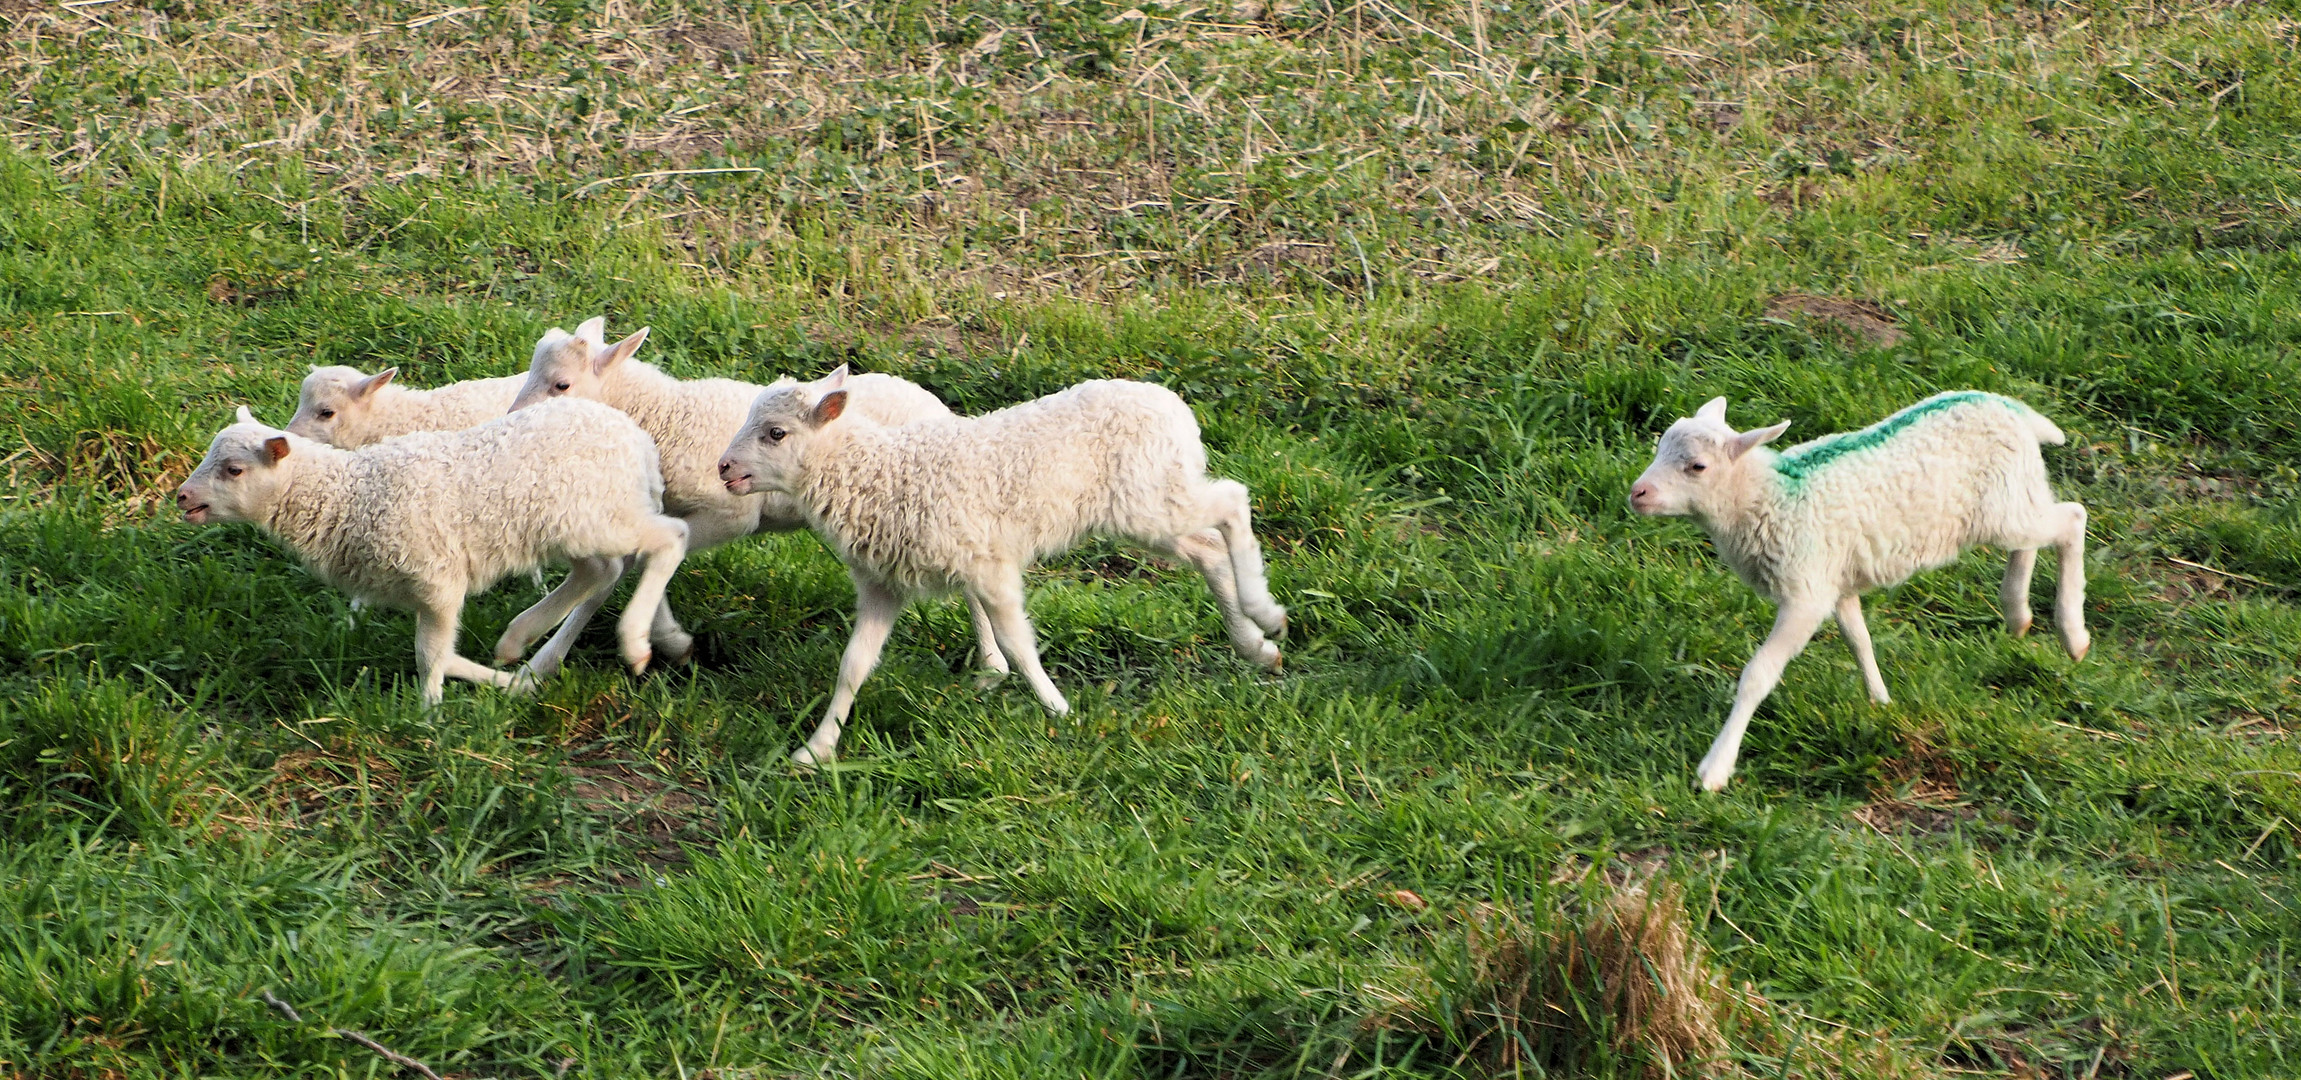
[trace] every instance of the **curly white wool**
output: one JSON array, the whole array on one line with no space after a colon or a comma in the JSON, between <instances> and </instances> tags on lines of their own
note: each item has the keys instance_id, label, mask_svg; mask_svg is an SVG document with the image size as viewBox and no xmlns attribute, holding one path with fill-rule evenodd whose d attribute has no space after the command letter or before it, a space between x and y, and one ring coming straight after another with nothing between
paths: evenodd
<instances>
[{"instance_id":1,"label":"curly white wool","mask_svg":"<svg viewBox=\"0 0 2301 1080\"><path fill-rule=\"evenodd\" d=\"M650 334L646 327L611 346L604 342L604 318L582 322L573 335L555 326L538 341L526 379L511 407L517 409L564 396L601 402L626 413L655 439L663 461L665 512L689 522L691 551L704 550L756 532L795 530L805 523L799 508L787 496L731 493L715 474L720 453L766 386L726 378L679 379L632 357ZM894 376L874 373L852 381L856 409L880 423L891 426L951 415L949 408L926 389ZM1007 671L980 610L971 608L979 636L981 662L995 675ZM667 604L661 607L655 640L689 642ZM497 658L515 657L527 642L513 640L508 631ZM514 624L532 637L541 627ZM796 385L786 377L772 386ZM674 652L685 656L683 643Z\"/></svg>"},{"instance_id":2,"label":"curly white wool","mask_svg":"<svg viewBox=\"0 0 2301 1080\"><path fill-rule=\"evenodd\" d=\"M820 383L773 388L762 393L719 467L733 490L761 489L795 498L813 527L847 564L858 592L859 615L825 719L794 759L807 764L830 760L857 688L874 666L895 615L915 596L959 589L987 611L999 650L1024 674L1044 704L1059 715L1069 706L1043 672L1023 605L1022 571L1041 557L1063 552L1091 534L1125 538L1191 561L1208 581L1241 656L1276 669L1282 654L1266 636L1282 636L1286 613L1269 594L1246 487L1234 481L1209 479L1197 423L1188 405L1168 389L1135 381L1097 381L980 417L944 417L891 428L847 408L845 367Z\"/></svg>"},{"instance_id":3,"label":"curly white wool","mask_svg":"<svg viewBox=\"0 0 2301 1080\"><path fill-rule=\"evenodd\" d=\"M685 553L686 525L660 513L662 484L654 443L627 416L592 402L565 402L458 431L411 434L350 452L260 424L243 408L238 422L222 430L176 497L190 521L252 521L292 549L318 577L369 603L411 609L417 613L417 658L426 703L437 703L446 676L505 687L522 686L527 679L477 664L453 653L455 627L466 596L550 561L645 559L645 569L620 626L623 656L639 671L651 658L645 632L668 578ZM589 581L588 589L604 593L614 578Z\"/></svg>"},{"instance_id":4,"label":"curly white wool","mask_svg":"<svg viewBox=\"0 0 2301 1080\"><path fill-rule=\"evenodd\" d=\"M500 417L508 411L526 375L468 380L430 389L409 388L395 382L396 366L372 375L341 365L312 368L301 384L298 407L286 429L290 433L345 449L356 449L389 438L421 431L459 430Z\"/></svg>"},{"instance_id":5,"label":"curly white wool","mask_svg":"<svg viewBox=\"0 0 2301 1080\"><path fill-rule=\"evenodd\" d=\"M2000 595L2006 624L2017 636L2030 629L2029 584L2037 547L2056 546L2062 567L2054 619L2069 655L2082 659L2091 643L2083 621L2085 507L2055 500L2039 448L2066 441L2059 428L2021 402L1998 395L1967 391L1935 395L1865 429L1817 439L1778 453L1765 448L1789 423L1738 433L1725 422L1726 399L1712 399L1694 417L1677 420L1661 438L1654 461L1631 488L1630 504L1639 513L1694 517L1709 531L1723 560L1753 589L1779 605L1774 630L1743 671L1728 722L1697 769L1704 789L1719 790L1729 779L1750 717L1815 630L1835 613L1874 701L1890 702L1862 617L1861 593L1901 582L1918 571L1947 564L1971 547L1990 544L2011 552Z\"/></svg>"}]
</instances>

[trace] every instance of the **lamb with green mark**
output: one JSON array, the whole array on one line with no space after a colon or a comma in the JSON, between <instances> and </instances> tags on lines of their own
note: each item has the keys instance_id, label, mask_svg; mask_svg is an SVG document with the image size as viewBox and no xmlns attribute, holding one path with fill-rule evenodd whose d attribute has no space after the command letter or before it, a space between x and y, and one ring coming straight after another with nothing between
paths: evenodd
<instances>
[{"instance_id":1,"label":"lamb with green mark","mask_svg":"<svg viewBox=\"0 0 2301 1080\"><path fill-rule=\"evenodd\" d=\"M2011 553L2000 594L2006 625L2017 636L2030 629L2029 586L2038 547L2055 546L2062 566L2054 613L2057 629L2070 656L2082 659L2091 645L2083 620L2086 508L2075 502L2057 501L2047 481L2040 445L2066 442L2057 426L2016 399L1963 390L1935 395L1862 430L1824 437L1777 453L1766 448L1790 423L1738 432L1726 423L1726 398L1713 398L1692 417L1678 420L1662 435L1654 461L1631 487L1630 504L1640 514L1693 517L1709 531L1721 557L1753 590L1777 603L1777 619L1769 636L1743 670L1728 720L1697 769L1703 789L1722 790L1732 773L1743 736L1755 710L1777 684L1786 665L1834 612L1874 702L1891 703L1862 617L1861 593L1900 583L1919 571L1948 564L1970 547L1992 544Z\"/></svg>"}]
</instances>

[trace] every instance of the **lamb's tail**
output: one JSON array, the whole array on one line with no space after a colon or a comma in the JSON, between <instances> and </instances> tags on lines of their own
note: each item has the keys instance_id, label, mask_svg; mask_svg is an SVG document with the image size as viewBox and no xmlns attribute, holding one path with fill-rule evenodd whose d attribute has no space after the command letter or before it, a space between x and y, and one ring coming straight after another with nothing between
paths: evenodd
<instances>
[{"instance_id":1,"label":"lamb's tail","mask_svg":"<svg viewBox=\"0 0 2301 1080\"><path fill-rule=\"evenodd\" d=\"M2023 410L2025 421L2030 431L2040 444L2056 446L2063 445L2068 441L2064 432L2050 420L2034 410L2025 406Z\"/></svg>"}]
</instances>

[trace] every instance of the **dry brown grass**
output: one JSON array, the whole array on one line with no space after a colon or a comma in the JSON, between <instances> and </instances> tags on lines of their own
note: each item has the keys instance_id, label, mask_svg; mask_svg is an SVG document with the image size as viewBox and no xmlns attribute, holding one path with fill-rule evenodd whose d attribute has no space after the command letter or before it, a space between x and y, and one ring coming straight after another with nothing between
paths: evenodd
<instances>
[{"instance_id":1,"label":"dry brown grass","mask_svg":"<svg viewBox=\"0 0 2301 1080\"><path fill-rule=\"evenodd\" d=\"M1630 1075L1727 1075L1728 1020L1747 1004L1729 989L1723 972L1709 962L1702 942L1693 934L1676 883L1619 889L1573 930L1535 936L1498 921L1472 923L1472 951L1476 984L1491 991L1491 999L1473 1007L1474 1052L1494 1074L1511 1074L1532 1066L1547 1070L1585 1069L1601 1052L1630 1065Z\"/></svg>"}]
</instances>

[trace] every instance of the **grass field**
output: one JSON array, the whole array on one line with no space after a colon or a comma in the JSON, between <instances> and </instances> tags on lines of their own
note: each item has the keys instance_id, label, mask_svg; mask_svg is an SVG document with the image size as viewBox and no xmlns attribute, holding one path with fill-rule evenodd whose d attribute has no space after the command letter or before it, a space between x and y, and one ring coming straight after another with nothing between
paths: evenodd
<instances>
[{"instance_id":1,"label":"grass field","mask_svg":"<svg viewBox=\"0 0 2301 1080\"><path fill-rule=\"evenodd\" d=\"M2233 1078L2301 1075L2301 444L2301 19L2277 4L1600 4L1567 0L756 4L558 0L472 4L0 0L0 465L0 1075L410 1075L332 1029L354 1029L449 1076L922 1077L1673 1075ZM397 365L413 385L520 370L540 331L603 312L677 374L814 375L840 362L901 374L976 412L1105 375L1163 382L1196 405L1219 473L1248 483L1292 635L1282 678L1232 658L1201 584L1121 547L1091 546L1034 574L1033 620L1074 716L1051 722L1019 683L976 691L963 609L927 604L902 621L831 773L796 776L783 761L822 708L852 611L843 570L807 535L764 537L693 557L671 586L703 661L630 679L601 628L534 700L454 684L434 714L417 702L408 615L351 609L252 530L183 525L169 497L236 403L284 423L306 363ZM2058 491L2091 507L2092 657L2000 631L1988 552L1876 596L1869 619L1896 705L1873 709L1835 632L1822 633L1758 716L1731 789L1698 795L1691 775L1770 616L1689 524L1630 515L1624 493L1668 421L1723 393L1743 427L1792 418L1791 440L1865 424L1932 391L1966 386L2022 396L2073 436L2046 454ZM1540 989L1599 913L1675 892L1654 927L1692 937L1725 1033L1699 1064L1614 1025L1595 988ZM538 590L522 579L474 602L463 647L474 656Z\"/></svg>"}]
</instances>

